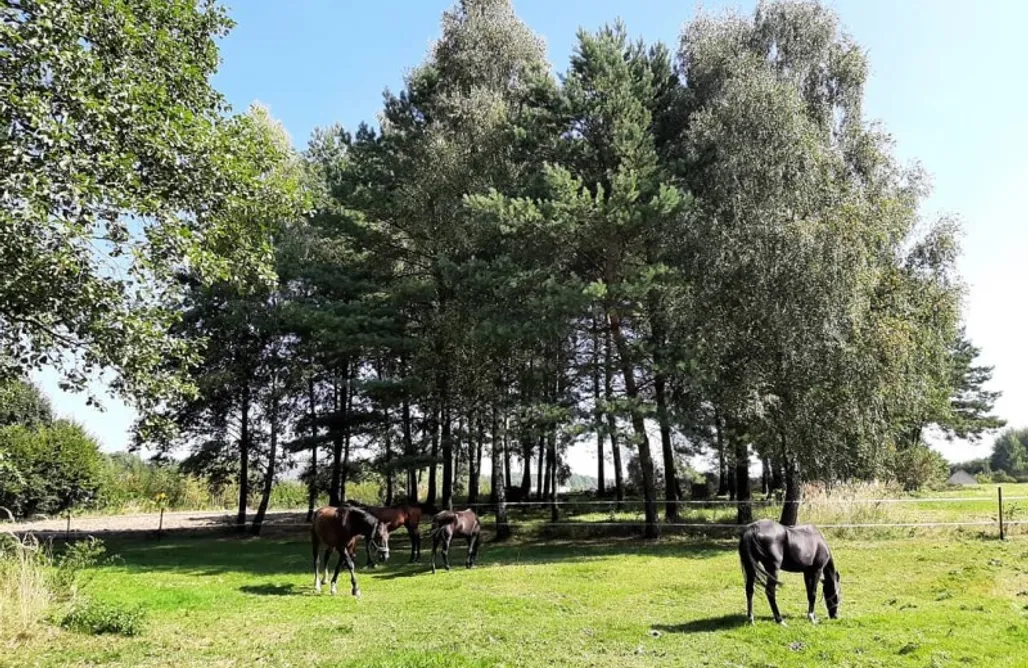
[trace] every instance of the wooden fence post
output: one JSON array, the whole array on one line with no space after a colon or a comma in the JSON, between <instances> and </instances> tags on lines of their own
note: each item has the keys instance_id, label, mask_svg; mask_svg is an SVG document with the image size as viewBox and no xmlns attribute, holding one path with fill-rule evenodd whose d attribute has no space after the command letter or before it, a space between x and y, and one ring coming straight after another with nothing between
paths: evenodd
<instances>
[{"instance_id":1,"label":"wooden fence post","mask_svg":"<svg viewBox=\"0 0 1028 668\"><path fill-rule=\"evenodd\" d=\"M163 518L165 510L163 506L160 509L159 525L157 535L158 542L162 538L163 525Z\"/></svg>"},{"instance_id":2,"label":"wooden fence post","mask_svg":"<svg viewBox=\"0 0 1028 668\"><path fill-rule=\"evenodd\" d=\"M999 535L1001 540L1005 540L1005 534L1003 520L1003 502L1002 487L998 487L998 508L999 512L998 516L999 522Z\"/></svg>"}]
</instances>

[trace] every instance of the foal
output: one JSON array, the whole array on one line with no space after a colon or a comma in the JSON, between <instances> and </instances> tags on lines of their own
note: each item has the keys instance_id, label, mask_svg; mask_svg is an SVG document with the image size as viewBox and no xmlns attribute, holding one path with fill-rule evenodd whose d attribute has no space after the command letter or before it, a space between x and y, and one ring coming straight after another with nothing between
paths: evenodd
<instances>
[{"instance_id":1,"label":"foal","mask_svg":"<svg viewBox=\"0 0 1028 668\"><path fill-rule=\"evenodd\" d=\"M329 556L334 548L340 554L331 583L331 593L336 595L338 575L344 559L350 574L353 596L359 597L360 593L355 576L355 566L352 556L357 538L363 536L367 542L370 550L374 548L380 560L384 562L389 556L388 540L389 536L387 525L362 509L350 506L335 507L329 506L319 509L313 516L311 532L316 592L320 592L322 583L328 579ZM320 578L320 550L321 546L326 546L324 554L324 578Z\"/></svg>"},{"instance_id":2,"label":"foal","mask_svg":"<svg viewBox=\"0 0 1028 668\"><path fill-rule=\"evenodd\" d=\"M477 516L471 509L461 511L443 511L435 515L432 520L432 530L431 534L433 542L432 555L432 573L436 573L436 555L437 547L441 544L445 570L450 571L448 556L450 544L455 534L468 539L468 554L466 562L466 568L472 568L477 558L480 541L481 524Z\"/></svg>"},{"instance_id":3,"label":"foal","mask_svg":"<svg viewBox=\"0 0 1028 668\"><path fill-rule=\"evenodd\" d=\"M747 616L750 623L754 623L753 604L754 583L758 580L762 583L776 622L785 625L775 598L775 588L780 585L779 571L804 573L808 602L808 618L812 623L816 623L814 612L818 582L824 580L824 597L830 618L836 619L841 598L840 576L835 567L831 553L822 535L811 525L787 527L770 520L761 520L747 526L740 539L739 554L745 576L745 586L747 601Z\"/></svg>"}]
</instances>

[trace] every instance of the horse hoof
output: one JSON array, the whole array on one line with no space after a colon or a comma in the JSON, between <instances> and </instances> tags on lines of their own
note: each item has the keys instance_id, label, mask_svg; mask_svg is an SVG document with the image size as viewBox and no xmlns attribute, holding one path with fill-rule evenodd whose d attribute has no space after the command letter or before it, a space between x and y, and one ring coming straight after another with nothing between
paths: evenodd
<instances>
[{"instance_id":1,"label":"horse hoof","mask_svg":"<svg viewBox=\"0 0 1028 668\"><path fill-rule=\"evenodd\" d=\"M783 627L787 627L787 622L783 619L779 619L775 622L779 625Z\"/></svg>"},{"instance_id":2,"label":"horse hoof","mask_svg":"<svg viewBox=\"0 0 1028 668\"><path fill-rule=\"evenodd\" d=\"M809 621L813 624L817 624L819 622L814 614L809 614L808 617Z\"/></svg>"}]
</instances>

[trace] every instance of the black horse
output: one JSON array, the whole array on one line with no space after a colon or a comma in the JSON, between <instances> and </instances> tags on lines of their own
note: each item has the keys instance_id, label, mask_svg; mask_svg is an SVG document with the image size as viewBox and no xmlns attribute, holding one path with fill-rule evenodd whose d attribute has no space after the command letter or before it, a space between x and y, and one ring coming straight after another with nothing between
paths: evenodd
<instances>
[{"instance_id":1,"label":"black horse","mask_svg":"<svg viewBox=\"0 0 1028 668\"><path fill-rule=\"evenodd\" d=\"M770 520L761 520L747 526L740 539L739 554L745 576L745 586L747 601L747 614L750 624L754 623L753 608L754 583L759 580L765 587L765 591L776 622L785 625L775 599L775 588L780 585L779 571L803 573L805 581L808 600L808 617L812 623L816 623L814 612L818 582L823 578L825 603L831 619L837 618L841 597L840 577L825 539L812 525L787 527Z\"/></svg>"},{"instance_id":2,"label":"black horse","mask_svg":"<svg viewBox=\"0 0 1028 668\"><path fill-rule=\"evenodd\" d=\"M468 541L468 552L466 562L466 567L471 569L477 559L481 536L481 524L479 519L473 511L469 509L461 511L443 511L435 515L432 519L432 530L431 535L433 543L432 552L432 573L436 573L436 558L437 548L441 545L445 570L450 571L450 565L448 557L450 544L455 535L464 536Z\"/></svg>"}]
</instances>

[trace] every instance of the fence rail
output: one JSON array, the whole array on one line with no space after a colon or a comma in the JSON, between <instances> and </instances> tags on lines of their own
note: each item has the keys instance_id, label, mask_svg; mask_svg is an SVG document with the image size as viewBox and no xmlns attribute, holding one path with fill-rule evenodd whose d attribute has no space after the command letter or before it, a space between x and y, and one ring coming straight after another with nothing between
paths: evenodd
<instances>
[{"instance_id":1,"label":"fence rail","mask_svg":"<svg viewBox=\"0 0 1028 668\"><path fill-rule=\"evenodd\" d=\"M792 503L818 508L826 506L875 506L887 504L997 503L997 518L944 521L889 521L881 522L853 521L828 521L816 523L822 529L950 528L998 526L1000 537L1004 539L1007 528L1028 525L1028 521L1004 516L1004 508L1024 510L1008 504L1019 501L1028 501L1028 496L1003 497L999 487L996 497L975 496L965 497L919 497L804 500L785 502L771 497L746 501L719 499L655 500L656 505L674 504L687 507L730 508L746 504L756 508L779 507ZM227 511L165 511L150 514L138 513L129 515L81 517L70 514L49 518L45 523L0 521L0 532L37 533L66 536L87 534L149 532L160 533L181 530L208 530L233 526L237 512ZM595 508L594 513L606 510L638 513L645 504L643 499L566 499L506 502L507 509ZM517 516L506 523L509 528L532 527L539 529L560 528L587 529L591 527L641 527L647 524L642 519L566 521L522 520ZM295 514L305 514L308 508L272 509L264 520L269 529L310 526L305 522L276 521ZM658 522L659 529L739 529L741 525L720 521L694 522L680 521ZM459 508L474 508L482 512L495 512L496 504L489 501L457 504ZM166 526L167 520L193 515L201 523L194 526ZM81 528L86 523L123 525L107 527ZM246 519L252 521L253 513L248 511ZM81 526L73 528L73 521Z\"/></svg>"}]
</instances>

